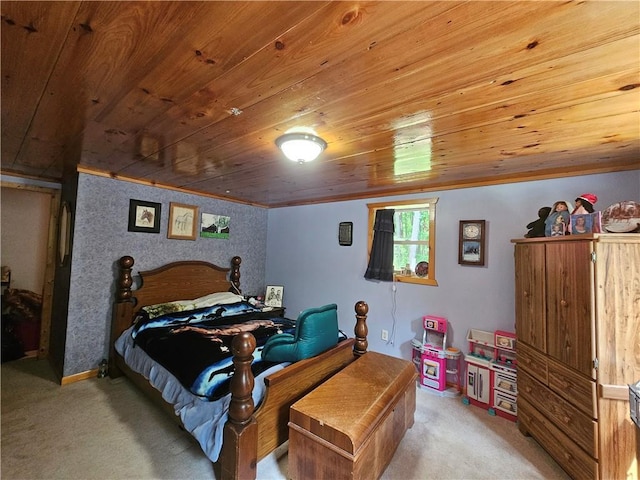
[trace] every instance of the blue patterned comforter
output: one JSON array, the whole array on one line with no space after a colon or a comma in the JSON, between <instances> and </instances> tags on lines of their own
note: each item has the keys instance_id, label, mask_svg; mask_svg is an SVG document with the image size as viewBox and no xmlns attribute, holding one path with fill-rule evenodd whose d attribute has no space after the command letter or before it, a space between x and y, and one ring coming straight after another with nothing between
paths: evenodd
<instances>
[{"instance_id":1,"label":"blue patterned comforter","mask_svg":"<svg viewBox=\"0 0 640 480\"><path fill-rule=\"evenodd\" d=\"M172 374L185 388L202 399L214 401L228 394L233 371L231 344L234 336L243 331L250 331L256 339L257 346L252 365L252 370L255 377L275 364L263 361L260 354L264 344L269 337L277 333L294 333L296 321L276 316L271 312L265 312L244 301L234 303L208 306L192 310L169 313L155 317L144 310L137 318L131 333L136 348L140 348Z\"/></svg>"}]
</instances>

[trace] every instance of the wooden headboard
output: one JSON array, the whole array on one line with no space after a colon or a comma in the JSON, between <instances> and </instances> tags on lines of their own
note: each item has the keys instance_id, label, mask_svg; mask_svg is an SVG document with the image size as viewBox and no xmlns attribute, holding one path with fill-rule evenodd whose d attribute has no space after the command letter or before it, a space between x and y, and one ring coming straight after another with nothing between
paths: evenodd
<instances>
[{"instance_id":1,"label":"wooden headboard","mask_svg":"<svg viewBox=\"0 0 640 480\"><path fill-rule=\"evenodd\" d=\"M141 284L138 289L132 290L133 281L132 270L135 262L132 256L122 256L118 262L118 268L111 334L111 359L115 358L113 346L116 340L126 329L130 327L135 316L139 309L145 306L179 300L194 299L211 293L231 291L236 293L240 293L240 269L241 259L238 255L232 258L230 267L225 268L202 261L182 261L170 263L155 269L139 272L141 279Z\"/></svg>"},{"instance_id":2,"label":"wooden headboard","mask_svg":"<svg viewBox=\"0 0 640 480\"><path fill-rule=\"evenodd\" d=\"M240 293L240 270L241 258L237 256L232 258L231 267L224 268L204 261L182 261L170 263L155 269L139 272L141 283L138 289L132 290L133 279L131 273L134 263L134 259L128 255L119 259L119 267L118 282L116 294L116 303L127 302L132 302L132 315L144 306L179 300L194 299L211 293L231 291L236 293Z\"/></svg>"},{"instance_id":3,"label":"wooden headboard","mask_svg":"<svg viewBox=\"0 0 640 480\"><path fill-rule=\"evenodd\" d=\"M241 261L240 257L233 257L231 268L225 268L202 261L183 261L171 263L152 270L140 272L141 286L132 293L135 299L134 314L143 306L179 300L194 299L211 293L231 291L237 293L241 292L239 281L240 275L239 268Z\"/></svg>"}]
</instances>

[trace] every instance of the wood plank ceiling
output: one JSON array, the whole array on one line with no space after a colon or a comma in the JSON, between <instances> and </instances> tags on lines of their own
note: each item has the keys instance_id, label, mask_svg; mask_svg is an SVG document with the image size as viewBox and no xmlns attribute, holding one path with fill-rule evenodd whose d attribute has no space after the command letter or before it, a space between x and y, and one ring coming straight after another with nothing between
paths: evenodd
<instances>
[{"instance_id":1,"label":"wood plank ceiling","mask_svg":"<svg viewBox=\"0 0 640 480\"><path fill-rule=\"evenodd\" d=\"M593 173L640 168L640 1L528 1L284 2L272 1L202 2L2 1L2 172L58 181L66 168L141 181L253 204L273 207ZM273 143L278 136L296 125L314 129L329 145L316 161L302 165L285 159Z\"/></svg>"}]
</instances>

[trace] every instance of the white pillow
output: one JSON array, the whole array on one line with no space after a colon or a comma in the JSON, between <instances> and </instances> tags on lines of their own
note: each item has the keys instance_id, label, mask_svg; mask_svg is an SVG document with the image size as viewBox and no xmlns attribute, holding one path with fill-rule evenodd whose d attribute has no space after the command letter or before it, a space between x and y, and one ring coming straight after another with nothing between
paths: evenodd
<instances>
[{"instance_id":1,"label":"white pillow","mask_svg":"<svg viewBox=\"0 0 640 480\"><path fill-rule=\"evenodd\" d=\"M197 298L192 301L196 308L216 305L221 304L229 304L239 302L245 299L242 296L231 292L218 292L210 294Z\"/></svg>"}]
</instances>

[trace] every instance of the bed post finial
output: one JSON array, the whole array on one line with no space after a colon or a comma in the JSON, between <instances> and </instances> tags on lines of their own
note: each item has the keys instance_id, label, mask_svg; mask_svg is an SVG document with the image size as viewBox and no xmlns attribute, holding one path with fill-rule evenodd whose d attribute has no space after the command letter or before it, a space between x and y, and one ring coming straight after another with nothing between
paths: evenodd
<instances>
[{"instance_id":1,"label":"bed post finial","mask_svg":"<svg viewBox=\"0 0 640 480\"><path fill-rule=\"evenodd\" d=\"M127 302L131 301L132 295L131 287L133 283L131 272L134 264L135 263L133 257L129 256L124 256L119 259L118 264L120 268L117 283L116 301L119 303Z\"/></svg>"},{"instance_id":2,"label":"bed post finial","mask_svg":"<svg viewBox=\"0 0 640 480\"><path fill-rule=\"evenodd\" d=\"M354 329L355 337L355 341L353 349L356 356L359 356L366 353L368 345L367 336L368 332L368 328L366 324L367 315L369 307L367 303L363 301L358 301L355 306L356 318L356 325Z\"/></svg>"},{"instance_id":3,"label":"bed post finial","mask_svg":"<svg viewBox=\"0 0 640 480\"><path fill-rule=\"evenodd\" d=\"M230 388L232 396L229 408L229 418L232 423L241 424L247 423L253 413L254 407L252 396L252 392L254 385L254 379L251 370L251 365L253 358L253 353L256 347L256 341L254 336L248 332L244 332L235 336L232 342L233 364L234 362L235 372L231 380Z\"/></svg>"},{"instance_id":4,"label":"bed post finial","mask_svg":"<svg viewBox=\"0 0 640 480\"><path fill-rule=\"evenodd\" d=\"M232 283L232 287L229 291L235 291L235 293L241 293L240 286L240 271L241 257L237 256L234 256L231 261L230 283Z\"/></svg>"},{"instance_id":5,"label":"bed post finial","mask_svg":"<svg viewBox=\"0 0 640 480\"><path fill-rule=\"evenodd\" d=\"M116 363L116 354L114 345L116 340L122 333L127 328L131 325L133 305L133 296L131 288L133 283L131 272L134 264L134 259L130 256L123 256L118 261L118 265L119 269L116 278L116 284L115 301L112 315L113 315L111 327L110 349L108 373L111 378L115 378L121 376L122 372Z\"/></svg>"},{"instance_id":6,"label":"bed post finial","mask_svg":"<svg viewBox=\"0 0 640 480\"><path fill-rule=\"evenodd\" d=\"M235 371L230 384L231 398L228 414L229 419L224 428L223 439L223 447L219 460L222 479L255 479L257 471L258 441L258 424L253 414L254 408L252 394L254 379L251 369L251 364L256 346L255 336L248 332L244 332L235 336L232 343L233 360Z\"/></svg>"}]
</instances>

